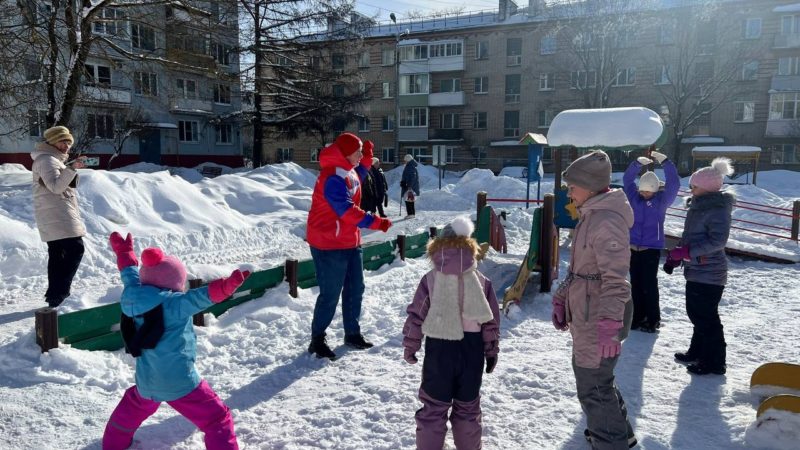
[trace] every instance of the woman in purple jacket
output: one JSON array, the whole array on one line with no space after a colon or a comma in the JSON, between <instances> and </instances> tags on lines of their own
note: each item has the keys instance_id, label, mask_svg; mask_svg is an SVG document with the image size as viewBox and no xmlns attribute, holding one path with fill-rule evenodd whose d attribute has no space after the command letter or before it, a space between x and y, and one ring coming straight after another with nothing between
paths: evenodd
<instances>
[{"instance_id":1,"label":"woman in purple jacket","mask_svg":"<svg viewBox=\"0 0 800 450\"><path fill-rule=\"evenodd\" d=\"M426 335L422 380L418 395L424 406L415 413L417 450L441 450L444 445L449 409L455 447L459 449L481 449L481 424L480 391L484 361L486 373L491 373L497 362L499 335L499 308L491 282L476 269L477 242L470 237L474 229L472 222L466 217L459 217L443 229L442 233L428 244L427 253L434 266L420 281L412 302L407 309L408 316L403 331L404 358L410 365L417 362L416 353L421 347L422 338Z\"/></svg>"},{"instance_id":2,"label":"woman in purple jacket","mask_svg":"<svg viewBox=\"0 0 800 450\"><path fill-rule=\"evenodd\" d=\"M657 275L662 251L664 247L664 224L666 211L676 198L680 185L680 180L674 164L663 154L653 151L650 156L663 166L666 179L664 190L660 189L661 183L654 171L647 171L642 175L637 188L635 180L642 167L653 163L652 159L642 156L631 162L623 177L624 190L634 213L634 224L630 231L630 280L634 309L631 329L651 333L655 332L660 326L660 317L659 295Z\"/></svg>"}]
</instances>

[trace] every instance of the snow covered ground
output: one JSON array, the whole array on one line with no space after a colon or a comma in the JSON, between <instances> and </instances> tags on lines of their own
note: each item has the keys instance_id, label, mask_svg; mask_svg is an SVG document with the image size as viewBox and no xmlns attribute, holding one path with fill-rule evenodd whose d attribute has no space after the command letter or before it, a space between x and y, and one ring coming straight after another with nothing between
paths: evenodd
<instances>
[{"instance_id":1,"label":"snow covered ground","mask_svg":"<svg viewBox=\"0 0 800 450\"><path fill-rule=\"evenodd\" d=\"M329 341L341 358L334 362L313 359L306 351L317 289L302 290L298 299L289 297L286 283L267 292L263 297L236 307L198 331L198 370L233 410L240 446L255 449L413 449L420 365L410 366L402 360L401 332L406 306L429 263L421 258L395 262L367 275L361 329L377 346L363 353L345 348L339 312L329 332ZM87 250L69 299L59 308L63 313L117 301L122 285L106 237L114 230L135 235L137 251L156 245L184 260L192 277L211 279L239 266L259 270L283 264L285 258L310 258L303 236L315 174L289 162L249 171L232 171L213 179L202 178L197 171L140 164L111 172L81 170L80 203L89 234L85 239ZM797 335L800 294L798 266L733 259L721 309L728 345L728 375L693 378L671 356L687 347L691 330L684 308L684 282L679 270L673 276L659 273L664 327L657 335L634 332L626 342L616 374L642 449L731 449L763 446L797 448L797 436L773 427L750 427L759 399L748 391L750 373L766 361L800 362ZM106 420L126 388L133 383L134 359L123 352L86 352L63 346L42 355L35 343L33 312L44 305L46 246L39 241L31 206L30 172L18 165L1 165L0 176L0 448L47 449L98 449ZM568 334L555 331L550 322L550 294L537 294L532 281L523 303L503 319L498 369L483 379L484 443L486 449L588 449L582 435L585 424L575 393ZM486 170L473 170L460 177L448 173L439 192L437 172L421 166L422 189L415 220L398 220L388 234L415 234L465 213L474 215L476 191L487 190L490 197L524 198L526 185L520 179L496 177ZM515 205L497 205L507 211L508 255L491 251L480 267L499 292L511 283L529 242L531 213ZM137 432L135 449L202 449L202 437L190 423L165 405ZM795 172L760 172L758 186L732 186L741 200L789 207L800 191L800 176ZM735 230L731 243L800 260L798 245ZM387 172L391 201L386 212L398 219L400 168ZM737 209L736 216L787 227L788 219ZM382 232L365 231L365 241L388 239ZM678 233L683 221L671 218L668 227ZM552 178L543 181L542 192L552 191ZM567 267L562 247L561 275Z\"/></svg>"}]
</instances>

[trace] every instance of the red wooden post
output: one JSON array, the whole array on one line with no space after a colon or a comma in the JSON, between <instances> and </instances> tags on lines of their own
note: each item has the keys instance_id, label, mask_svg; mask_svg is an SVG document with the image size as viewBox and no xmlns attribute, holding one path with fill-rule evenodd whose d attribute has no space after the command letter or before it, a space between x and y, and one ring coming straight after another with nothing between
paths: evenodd
<instances>
[{"instance_id":1,"label":"red wooden post","mask_svg":"<svg viewBox=\"0 0 800 450\"><path fill-rule=\"evenodd\" d=\"M800 200L795 200L793 203L792 221L791 230L791 236L792 240L798 241L798 236L800 229Z\"/></svg>"},{"instance_id":2,"label":"red wooden post","mask_svg":"<svg viewBox=\"0 0 800 450\"><path fill-rule=\"evenodd\" d=\"M400 234L396 236L397 242L397 246L399 254L401 260L405 261L405 242L406 236L402 234Z\"/></svg>"},{"instance_id":3,"label":"red wooden post","mask_svg":"<svg viewBox=\"0 0 800 450\"><path fill-rule=\"evenodd\" d=\"M544 196L540 245L540 264L541 268L540 287L540 292L550 292L554 274L554 264L556 269L558 265L557 258L553 257L557 254L558 237L554 223L554 210L555 196L552 194L545 194Z\"/></svg>"},{"instance_id":4,"label":"red wooden post","mask_svg":"<svg viewBox=\"0 0 800 450\"><path fill-rule=\"evenodd\" d=\"M58 328L57 313L55 309L47 307L35 310L35 320L36 342L40 347L42 353L46 352L53 348L58 348L59 344L58 337Z\"/></svg>"},{"instance_id":5,"label":"red wooden post","mask_svg":"<svg viewBox=\"0 0 800 450\"><path fill-rule=\"evenodd\" d=\"M201 312L193 315L193 325L202 327L206 326L204 318L204 314ZM200 287L204 284L202 279L193 279L189 281L189 288L192 289Z\"/></svg>"},{"instance_id":6,"label":"red wooden post","mask_svg":"<svg viewBox=\"0 0 800 450\"><path fill-rule=\"evenodd\" d=\"M286 280L289 284L289 295L294 298L298 297L298 259L287 259L285 263L285 268Z\"/></svg>"}]
</instances>

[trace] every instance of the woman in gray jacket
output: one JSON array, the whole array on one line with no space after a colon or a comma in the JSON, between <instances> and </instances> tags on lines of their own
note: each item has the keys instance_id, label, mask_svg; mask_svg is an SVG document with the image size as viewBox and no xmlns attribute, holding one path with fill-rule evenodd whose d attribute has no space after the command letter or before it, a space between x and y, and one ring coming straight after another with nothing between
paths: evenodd
<instances>
[{"instance_id":1,"label":"woman in gray jacket","mask_svg":"<svg viewBox=\"0 0 800 450\"><path fill-rule=\"evenodd\" d=\"M67 166L68 152L75 140L65 126L56 126L46 130L44 134L45 141L38 143L31 154L32 162L34 215L41 238L48 245L48 287L44 297L50 307L58 307L70 294L72 281L82 259L84 248L82 238L86 233L77 202L77 191L78 175L75 169L86 167L80 158Z\"/></svg>"},{"instance_id":2,"label":"woman in gray jacket","mask_svg":"<svg viewBox=\"0 0 800 450\"><path fill-rule=\"evenodd\" d=\"M669 252L665 270L683 263L686 282L686 303L687 313L694 327L689 349L675 354L675 360L689 364L686 369L691 373L699 375L712 374L724 374L726 370L726 345L718 308L727 279L727 259L724 251L731 225L731 214L735 199L732 193L720 192L724 177L733 173L731 162L728 158L715 158L709 167L701 168L691 176L689 183L692 196L688 201L688 210L680 245Z\"/></svg>"}]
</instances>

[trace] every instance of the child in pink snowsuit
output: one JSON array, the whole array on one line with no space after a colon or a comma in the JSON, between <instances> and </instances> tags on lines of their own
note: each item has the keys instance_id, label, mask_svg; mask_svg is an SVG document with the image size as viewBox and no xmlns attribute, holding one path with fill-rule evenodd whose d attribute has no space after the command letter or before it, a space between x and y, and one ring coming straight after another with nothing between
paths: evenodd
<instances>
[{"instance_id":1,"label":"child in pink snowsuit","mask_svg":"<svg viewBox=\"0 0 800 450\"><path fill-rule=\"evenodd\" d=\"M459 217L444 228L441 234L428 244L427 253L434 266L420 281L412 302L407 309L408 316L403 330L404 359L411 364L418 362L415 353L420 349L423 336L426 336L422 380L418 395L423 405L416 413L416 441L418 450L439 450L443 448L447 429L448 411L452 408L449 418L452 425L454 443L458 450L476 450L481 448L481 422L480 391L484 362L486 373L491 373L496 365L499 348L499 310L496 297L490 281L477 270L476 257L479 248L476 241L470 237L475 227L467 217Z\"/></svg>"},{"instance_id":2,"label":"child in pink snowsuit","mask_svg":"<svg viewBox=\"0 0 800 450\"><path fill-rule=\"evenodd\" d=\"M123 315L121 325L127 350L136 358L136 384L128 389L112 414L105 429L102 444L104 450L126 449L131 445L134 434L144 420L156 412L161 402L166 402L205 433L206 449L238 449L232 417L229 409L206 382L201 379L194 366L196 355L196 336L193 329L192 316L212 305L228 299L250 273L234 270L230 277L213 281L207 286L186 291L186 269L176 257L164 255L159 248L147 248L142 253L143 266L139 269L131 235L124 239L115 231L110 237L110 244L117 257L117 263L124 286L120 302Z\"/></svg>"}]
</instances>

